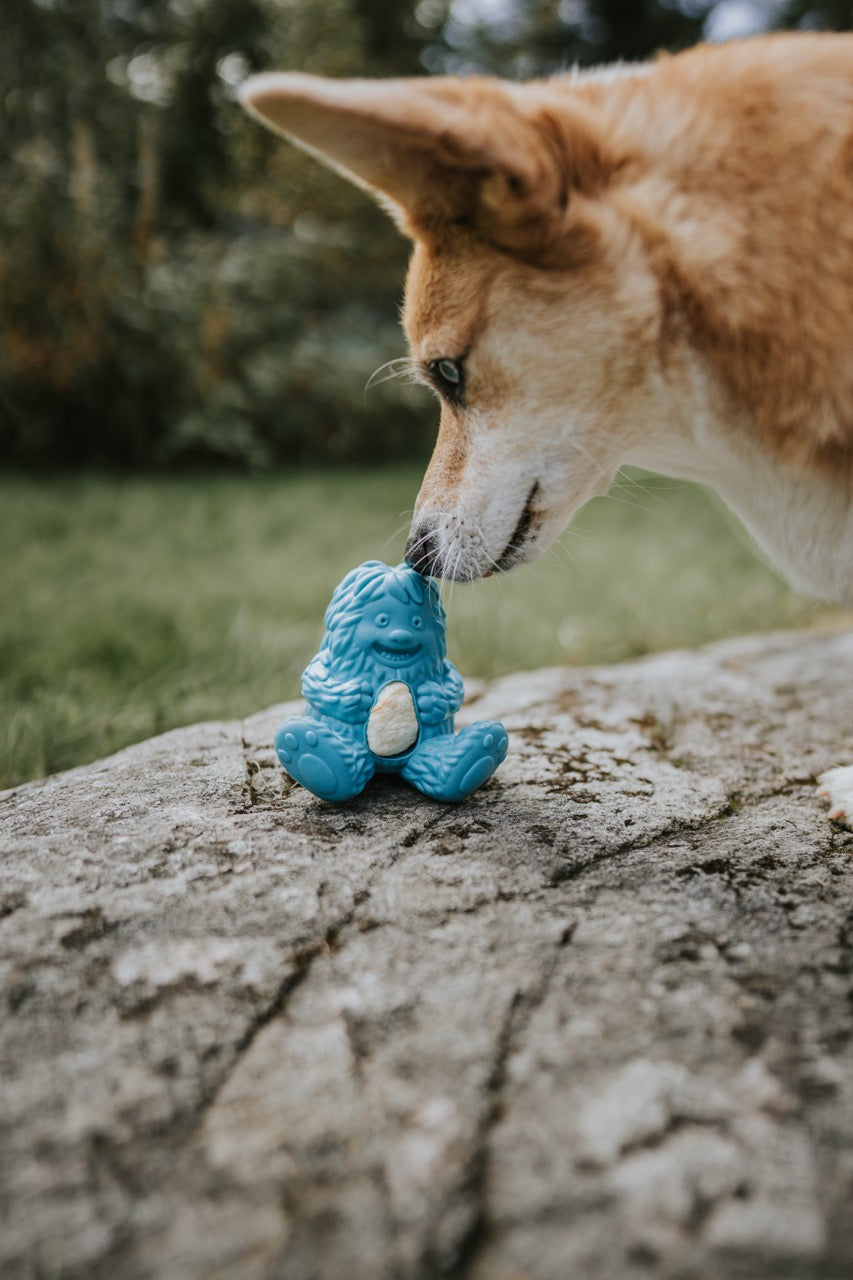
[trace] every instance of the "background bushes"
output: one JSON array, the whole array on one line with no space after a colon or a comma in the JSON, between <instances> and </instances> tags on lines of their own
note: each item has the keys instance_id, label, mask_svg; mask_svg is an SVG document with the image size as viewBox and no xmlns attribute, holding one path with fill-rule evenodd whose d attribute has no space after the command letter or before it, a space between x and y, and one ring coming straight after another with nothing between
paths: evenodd
<instances>
[{"instance_id":1,"label":"background bushes","mask_svg":"<svg viewBox=\"0 0 853 1280\"><path fill-rule=\"evenodd\" d=\"M244 118L234 100L234 88L249 71L280 65L343 75L488 70L518 77L550 72L574 63L647 56L659 47L678 48L707 34L724 36L775 25L850 27L852 5L831 0L787 4L780 0L371 0L43 0L3 0L0 29L0 462L31 468L92 466L169 467L201 462L253 468L309 462L346 462L422 455L429 447L435 414L428 396L393 378L365 397L365 383L374 369L404 352L396 316L407 248L388 221L358 192Z\"/></svg>"}]
</instances>

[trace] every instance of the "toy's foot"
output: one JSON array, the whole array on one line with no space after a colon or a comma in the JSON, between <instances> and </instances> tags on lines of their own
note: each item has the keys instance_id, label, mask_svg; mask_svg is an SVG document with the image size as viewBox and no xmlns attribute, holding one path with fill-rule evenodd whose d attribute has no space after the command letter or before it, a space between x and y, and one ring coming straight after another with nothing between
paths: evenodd
<instances>
[{"instance_id":1,"label":"toy's foot","mask_svg":"<svg viewBox=\"0 0 853 1280\"><path fill-rule=\"evenodd\" d=\"M401 775L412 785L430 797L445 801L460 801L470 795L490 777L507 755L508 737L505 728L498 722L478 722L454 735L446 735L426 740L416 751L401 771Z\"/></svg>"},{"instance_id":2,"label":"toy's foot","mask_svg":"<svg viewBox=\"0 0 853 1280\"><path fill-rule=\"evenodd\" d=\"M844 824L853 829L853 766L829 769L818 778L818 794L829 801L830 806L828 817Z\"/></svg>"},{"instance_id":3,"label":"toy's foot","mask_svg":"<svg viewBox=\"0 0 853 1280\"><path fill-rule=\"evenodd\" d=\"M289 775L318 797L328 801L346 801L359 794L374 771L368 752L322 723L307 717L295 717L284 722L275 735L274 743L279 760Z\"/></svg>"}]
</instances>

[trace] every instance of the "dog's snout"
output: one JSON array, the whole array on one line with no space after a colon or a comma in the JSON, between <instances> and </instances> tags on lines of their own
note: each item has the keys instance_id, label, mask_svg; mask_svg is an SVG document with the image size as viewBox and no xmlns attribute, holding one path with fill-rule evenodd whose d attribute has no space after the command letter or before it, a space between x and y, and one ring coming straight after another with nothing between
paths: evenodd
<instances>
[{"instance_id":1,"label":"dog's snout","mask_svg":"<svg viewBox=\"0 0 853 1280\"><path fill-rule=\"evenodd\" d=\"M427 526L418 526L410 535L406 549L406 561L411 567L424 576L438 576L440 559L435 533Z\"/></svg>"}]
</instances>

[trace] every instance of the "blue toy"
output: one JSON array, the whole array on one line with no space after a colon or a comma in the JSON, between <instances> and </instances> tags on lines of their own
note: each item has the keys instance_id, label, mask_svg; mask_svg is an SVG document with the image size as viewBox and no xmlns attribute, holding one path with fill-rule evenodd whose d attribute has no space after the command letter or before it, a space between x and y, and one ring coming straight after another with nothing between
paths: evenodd
<instances>
[{"instance_id":1,"label":"blue toy","mask_svg":"<svg viewBox=\"0 0 853 1280\"><path fill-rule=\"evenodd\" d=\"M506 731L499 722L481 721L454 734L454 715L463 701L463 679L445 656L445 614L435 583L404 563L395 567L371 560L351 571L337 587L325 615L322 647L303 674L302 690L307 704L306 715L287 719L275 735L275 749L286 772L318 797L330 801L346 801L359 794L374 773L397 772L422 793L442 801L461 801L487 780L503 760L509 743Z\"/></svg>"}]
</instances>

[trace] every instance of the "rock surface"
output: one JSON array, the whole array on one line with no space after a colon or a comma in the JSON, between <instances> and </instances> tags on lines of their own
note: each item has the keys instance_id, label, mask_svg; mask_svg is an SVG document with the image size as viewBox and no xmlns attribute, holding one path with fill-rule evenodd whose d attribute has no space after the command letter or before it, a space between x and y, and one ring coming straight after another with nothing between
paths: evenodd
<instances>
[{"instance_id":1,"label":"rock surface","mask_svg":"<svg viewBox=\"0 0 853 1280\"><path fill-rule=\"evenodd\" d=\"M194 1280L640 1280L843 1280L853 1271L853 836L829 820L813 789L814 775L853 756L853 632L748 639L615 667L522 674L476 689L467 718L500 717L511 731L510 756L495 778L462 807L435 806L394 778L372 783L356 803L332 808L283 783L269 740L288 709L173 732L98 763L1 796L0 972L4 1004L0 1026L0 1275L16 1277Z\"/></svg>"}]
</instances>

